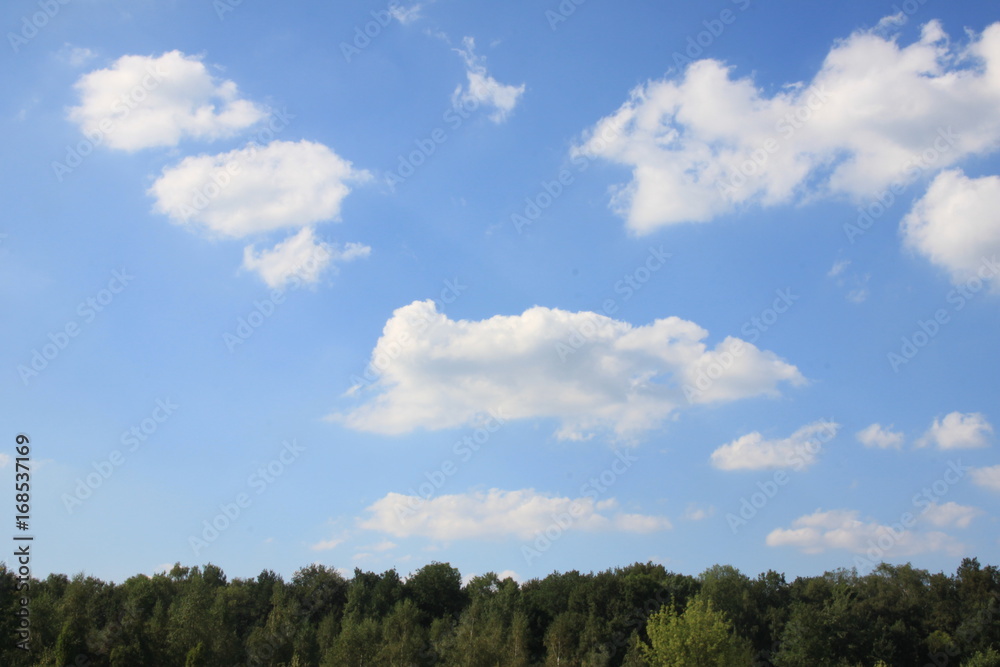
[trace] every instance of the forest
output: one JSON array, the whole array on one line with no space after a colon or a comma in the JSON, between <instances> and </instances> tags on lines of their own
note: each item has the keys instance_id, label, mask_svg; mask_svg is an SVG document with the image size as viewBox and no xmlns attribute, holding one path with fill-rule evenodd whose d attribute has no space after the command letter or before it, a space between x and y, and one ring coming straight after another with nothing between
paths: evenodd
<instances>
[{"instance_id":1,"label":"forest","mask_svg":"<svg viewBox=\"0 0 1000 667\"><path fill-rule=\"evenodd\" d=\"M218 566L174 567L166 573L133 576L119 585L89 576L52 574L20 591L16 573L0 563L0 665L6 667L395 666L533 667L634 666L921 667L1000 667L1000 570L966 557L954 574L933 573L907 565L880 564L867 574L842 569L790 581L773 570L751 578L732 566L716 565L695 576L671 572L659 564L640 563L595 573L563 572L521 583L489 573L466 580L451 564L434 562L403 578L394 568L380 574L355 569L350 580L325 565L312 564L296 571L288 582L269 569L250 579L228 578ZM21 598L28 594L30 637L26 650L18 648Z\"/></svg>"}]
</instances>

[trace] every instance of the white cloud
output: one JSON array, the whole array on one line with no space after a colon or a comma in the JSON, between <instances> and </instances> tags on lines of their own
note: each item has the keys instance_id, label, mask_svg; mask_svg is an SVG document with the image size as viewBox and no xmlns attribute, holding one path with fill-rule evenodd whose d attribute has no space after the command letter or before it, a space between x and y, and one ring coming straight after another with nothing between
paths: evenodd
<instances>
[{"instance_id":1,"label":"white cloud","mask_svg":"<svg viewBox=\"0 0 1000 667\"><path fill-rule=\"evenodd\" d=\"M422 4L417 3L407 7L397 4L392 4L388 7L389 15L404 25L411 23L421 17Z\"/></svg>"},{"instance_id":2,"label":"white cloud","mask_svg":"<svg viewBox=\"0 0 1000 667\"><path fill-rule=\"evenodd\" d=\"M924 530L917 527L907 528L900 524L894 526L880 524L872 520L861 521L858 517L859 512L851 510L818 511L795 519L791 528L774 530L766 537L766 544L771 547L788 546L794 547L807 554L817 554L833 549L842 549L860 555L875 549L882 556L893 557L906 556L928 552L943 551L955 557L962 553L963 546L952 537L940 531Z\"/></svg>"},{"instance_id":3,"label":"white cloud","mask_svg":"<svg viewBox=\"0 0 1000 667\"><path fill-rule=\"evenodd\" d=\"M157 57L132 55L123 56L106 69L96 70L82 76L74 85L80 96L80 105L69 109L69 117L88 136L99 135L108 147L129 151L161 146L175 146L184 138L211 140L232 136L263 119L267 112L252 102L241 98L234 82L215 78L197 57L187 55L175 50Z\"/></svg>"},{"instance_id":4,"label":"white cloud","mask_svg":"<svg viewBox=\"0 0 1000 667\"><path fill-rule=\"evenodd\" d=\"M210 233L235 238L287 228L294 228L339 218L341 203L350 191L348 183L368 180L369 172L354 169L352 165L323 144L303 140L297 142L275 141L261 147L254 144L222 154L190 156L174 166L165 168L148 192L155 198L155 211L169 216L174 223L201 226Z\"/></svg>"},{"instance_id":5,"label":"white cloud","mask_svg":"<svg viewBox=\"0 0 1000 667\"><path fill-rule=\"evenodd\" d=\"M714 516L715 512L715 506L702 507L694 503L689 503L684 514L684 518L691 521L700 521Z\"/></svg>"},{"instance_id":6,"label":"white cloud","mask_svg":"<svg viewBox=\"0 0 1000 667\"><path fill-rule=\"evenodd\" d=\"M487 492L480 492L439 496L426 500L421 497L390 493L367 508L370 516L360 522L360 528L387 533L399 539L416 536L443 541L466 539L500 539L513 537L529 540L552 526L559 526L563 530L608 531L647 533L671 528L667 518L614 512L618 504L613 498L597 501L590 495L574 499L547 495L528 489L510 491L492 489Z\"/></svg>"},{"instance_id":7,"label":"white cloud","mask_svg":"<svg viewBox=\"0 0 1000 667\"><path fill-rule=\"evenodd\" d=\"M310 549L316 551L323 551L335 549L336 547L345 542L345 539L332 538L327 540L323 540L310 546Z\"/></svg>"},{"instance_id":8,"label":"white cloud","mask_svg":"<svg viewBox=\"0 0 1000 667\"><path fill-rule=\"evenodd\" d=\"M88 48L82 47L77 47L67 42L63 46L56 55L73 67L81 67L96 57L97 53Z\"/></svg>"},{"instance_id":9,"label":"white cloud","mask_svg":"<svg viewBox=\"0 0 1000 667\"><path fill-rule=\"evenodd\" d=\"M886 449L892 448L896 449L900 449L904 440L904 435L900 432L892 431L892 425L885 427L878 423L873 423L856 434L857 439L865 446Z\"/></svg>"},{"instance_id":10,"label":"white cloud","mask_svg":"<svg viewBox=\"0 0 1000 667\"><path fill-rule=\"evenodd\" d=\"M935 419L931 427L915 444L919 447L935 445L940 449L980 448L988 445L988 436L994 433L993 427L981 413L960 413L956 411L945 416L943 420Z\"/></svg>"},{"instance_id":11,"label":"white cloud","mask_svg":"<svg viewBox=\"0 0 1000 667\"><path fill-rule=\"evenodd\" d=\"M495 110L489 117L495 123L503 122L514 109L519 99L525 90L525 85L515 86L502 84L489 75L482 62L484 58L475 55L475 44L473 38L467 36L463 41L464 49L456 49L466 63L467 85L457 87L452 96L452 104L457 108L464 106L475 108L479 106L491 107Z\"/></svg>"},{"instance_id":12,"label":"white cloud","mask_svg":"<svg viewBox=\"0 0 1000 667\"><path fill-rule=\"evenodd\" d=\"M956 284L978 278L990 278L994 286L1000 285L999 266L995 260L1000 251L1000 216L996 215L1000 207L1000 176L968 178L961 169L952 169L939 173L924 195L901 222L901 229L906 245L949 272L952 280Z\"/></svg>"},{"instance_id":13,"label":"white cloud","mask_svg":"<svg viewBox=\"0 0 1000 667\"><path fill-rule=\"evenodd\" d=\"M828 272L827 276L832 278L839 275L851 264L851 260L837 260Z\"/></svg>"},{"instance_id":14,"label":"white cloud","mask_svg":"<svg viewBox=\"0 0 1000 667\"><path fill-rule=\"evenodd\" d=\"M399 308L387 322L372 354L372 367L383 370L375 382L361 393L355 387L347 393L361 396L365 402L345 414L335 413L330 417L354 429L397 435L419 428L434 430L478 423L489 410L499 410L505 419L552 418L560 421L559 438L582 439L607 428L626 438L654 428L687 404L683 386L692 386L706 369L721 369L711 386L691 400L702 404L761 396L777 396L782 381L797 385L806 382L798 369L771 353L728 337L711 350L702 341L709 333L695 324L673 316L639 327L590 312L576 313L536 306L519 315L500 315L481 321L452 320L437 311L435 303L427 299ZM744 352L719 363L722 354L741 342Z\"/></svg>"},{"instance_id":15,"label":"white cloud","mask_svg":"<svg viewBox=\"0 0 1000 667\"><path fill-rule=\"evenodd\" d=\"M356 243L347 243L343 249L331 244L316 241L312 227L304 227L300 232L277 244L273 249L257 252L254 246L247 246L244 250L243 267L248 270L256 271L271 288L281 288L294 279L310 284L316 283L323 271L332 265L366 257L370 254L371 247Z\"/></svg>"},{"instance_id":16,"label":"white cloud","mask_svg":"<svg viewBox=\"0 0 1000 667\"><path fill-rule=\"evenodd\" d=\"M502 581L509 578L518 583L523 583L523 578L518 573L512 570L507 569L496 574L500 581Z\"/></svg>"},{"instance_id":17,"label":"white cloud","mask_svg":"<svg viewBox=\"0 0 1000 667\"><path fill-rule=\"evenodd\" d=\"M755 470L793 467L797 469L808 467L815 463L824 443L834 438L841 425L830 421L820 420L802 427L787 438L776 440L765 440L760 432L752 432L716 449L711 455L710 459L713 466L723 470Z\"/></svg>"},{"instance_id":18,"label":"white cloud","mask_svg":"<svg viewBox=\"0 0 1000 667\"><path fill-rule=\"evenodd\" d=\"M978 485L991 490L1000 492L1000 464L995 466L973 469L971 472L973 482Z\"/></svg>"},{"instance_id":19,"label":"white cloud","mask_svg":"<svg viewBox=\"0 0 1000 667\"><path fill-rule=\"evenodd\" d=\"M603 158L632 168L632 181L616 190L611 205L637 234L647 233L662 226L689 221L706 221L748 205L772 206L827 196L847 196L862 201L894 184L912 181L923 171L943 168L968 155L993 151L1000 136L1000 118L995 111L1000 88L1000 23L992 25L965 47L953 47L936 20L924 26L920 41L900 47L895 36L886 37L864 30L834 44L812 81L789 84L771 96L749 78L734 79L725 64L711 59L693 62L678 80L658 79L635 88L627 102L591 129L573 153ZM915 164L914 157L934 149L938 156L928 164Z\"/></svg>"},{"instance_id":20,"label":"white cloud","mask_svg":"<svg viewBox=\"0 0 1000 667\"><path fill-rule=\"evenodd\" d=\"M0 469L5 468L9 463L12 458L8 455L0 452Z\"/></svg>"},{"instance_id":21,"label":"white cloud","mask_svg":"<svg viewBox=\"0 0 1000 667\"><path fill-rule=\"evenodd\" d=\"M926 520L934 526L941 528L951 527L966 528L974 518L983 514L982 510L969 506L964 506L950 501L944 504L932 503L925 508L921 514L921 518Z\"/></svg>"}]
</instances>

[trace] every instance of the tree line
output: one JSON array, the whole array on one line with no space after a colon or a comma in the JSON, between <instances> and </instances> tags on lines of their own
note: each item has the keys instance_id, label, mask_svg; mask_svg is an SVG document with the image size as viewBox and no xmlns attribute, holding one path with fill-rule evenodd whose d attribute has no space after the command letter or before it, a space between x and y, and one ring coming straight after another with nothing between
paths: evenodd
<instances>
[{"instance_id":1,"label":"tree line","mask_svg":"<svg viewBox=\"0 0 1000 667\"><path fill-rule=\"evenodd\" d=\"M459 571L446 563L430 563L404 579L393 568L380 574L355 569L351 579L326 566L313 564L296 571L289 581L267 569L254 578L229 580L218 566L186 567L177 564L167 573L134 576L119 584L88 576L52 574L42 580L30 579L30 652L16 648L21 593L14 572L0 562L0 665L7 667L302 667L309 666L464 667L773 666L780 667L1000 667L1000 570L967 557L952 576L903 565L881 564L866 575L843 569L789 581L772 570L752 578L730 566L716 565L696 576L674 573L653 562L592 573L564 572L521 583L489 573L464 582Z\"/></svg>"}]
</instances>

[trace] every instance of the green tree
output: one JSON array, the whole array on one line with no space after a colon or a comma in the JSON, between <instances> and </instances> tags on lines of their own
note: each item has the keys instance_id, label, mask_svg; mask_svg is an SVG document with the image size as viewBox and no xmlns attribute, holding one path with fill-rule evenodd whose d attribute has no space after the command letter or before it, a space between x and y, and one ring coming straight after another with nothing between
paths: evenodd
<instances>
[{"instance_id":1,"label":"green tree","mask_svg":"<svg viewBox=\"0 0 1000 667\"><path fill-rule=\"evenodd\" d=\"M745 667L751 663L752 649L749 641L735 634L731 623L721 611L717 610L709 599L697 596L687 603L684 613L678 614L671 605L665 606L650 618L647 628L650 643L645 652L645 656L651 667Z\"/></svg>"}]
</instances>

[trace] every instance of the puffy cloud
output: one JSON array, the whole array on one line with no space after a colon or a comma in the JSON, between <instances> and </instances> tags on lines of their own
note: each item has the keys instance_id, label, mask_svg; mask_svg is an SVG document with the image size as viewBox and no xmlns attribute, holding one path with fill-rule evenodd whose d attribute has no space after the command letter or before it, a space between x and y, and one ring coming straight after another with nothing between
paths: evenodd
<instances>
[{"instance_id":1,"label":"puffy cloud","mask_svg":"<svg viewBox=\"0 0 1000 667\"><path fill-rule=\"evenodd\" d=\"M932 503L926 507L920 515L933 526L941 528L950 527L967 528L974 518L983 514L982 510L969 506L965 506L950 501L944 504Z\"/></svg>"},{"instance_id":2,"label":"puffy cloud","mask_svg":"<svg viewBox=\"0 0 1000 667\"><path fill-rule=\"evenodd\" d=\"M1000 207L1000 176L991 176L973 179L968 177L958 168L939 173L923 196L901 222L901 229L906 245L926 257L933 263L948 271L954 284L980 278L991 279L995 288L1000 282L1000 266L996 259L1000 252L1000 216L996 215Z\"/></svg>"},{"instance_id":3,"label":"puffy cloud","mask_svg":"<svg viewBox=\"0 0 1000 667\"><path fill-rule=\"evenodd\" d=\"M235 82L215 78L197 57L187 55L175 50L156 56L123 55L108 68L93 71L82 76L74 85L80 96L80 104L69 109L69 117L88 136L98 135L111 148L130 151L159 146L175 146L184 138L211 140L232 136L263 119L267 113L264 109L240 97Z\"/></svg>"},{"instance_id":4,"label":"puffy cloud","mask_svg":"<svg viewBox=\"0 0 1000 667\"><path fill-rule=\"evenodd\" d=\"M323 271L331 265L366 257L370 254L370 247L356 243L347 243L343 249L331 244L316 241L312 228L304 227L301 231L278 244L273 249L257 252L253 246L247 246L244 250L243 267L248 270L256 271L271 288L282 288L289 282L296 279L304 283L316 283Z\"/></svg>"},{"instance_id":5,"label":"puffy cloud","mask_svg":"<svg viewBox=\"0 0 1000 667\"><path fill-rule=\"evenodd\" d=\"M874 550L882 556L907 556L926 552L943 551L953 556L962 554L962 545L952 537L940 531L926 530L917 527L907 528L901 524L893 525L880 524L872 520L863 521L858 518L858 512L850 510L818 511L795 519L792 523L792 527L775 529L766 537L766 544L773 547L788 546L794 547L807 554L817 554L833 549L842 549L859 555Z\"/></svg>"},{"instance_id":6,"label":"puffy cloud","mask_svg":"<svg viewBox=\"0 0 1000 667\"><path fill-rule=\"evenodd\" d=\"M923 170L943 168L966 156L993 150L1000 135L1000 117L994 112L1000 99L1000 23L994 24L964 47L953 47L937 20L925 25L919 41L900 47L895 37L862 30L835 44L810 82L789 84L771 96L748 78L736 79L722 62L704 59L690 64L678 80L660 79L639 86L616 112L596 123L573 153L603 158L632 168L632 181L616 190L611 204L635 233L647 233L662 226L688 221L707 221L746 205L771 206L823 196L848 196L857 199L874 195L893 183L913 181Z\"/></svg>"},{"instance_id":7,"label":"puffy cloud","mask_svg":"<svg viewBox=\"0 0 1000 667\"><path fill-rule=\"evenodd\" d=\"M271 248L258 251L254 244L244 248L243 268L256 272L271 287L281 287L293 279L314 284L323 271L332 265L367 256L371 248L357 243L348 243L343 248L317 240L311 225L339 218L342 200L350 193L349 183L366 181L370 176L367 171L357 169L323 144L303 140L298 142L274 141L264 146L253 144L226 153L186 157L179 164L166 168L147 192L155 199L154 210L168 216L173 222L217 236L240 238L266 234L277 230L299 228L297 232Z\"/></svg>"},{"instance_id":8,"label":"puffy cloud","mask_svg":"<svg viewBox=\"0 0 1000 667\"><path fill-rule=\"evenodd\" d=\"M360 528L387 533L398 538L418 536L443 541L462 539L501 539L511 537L527 540L539 535L552 525L564 530L609 531L646 533L669 529L671 524L666 518L616 512L617 502L613 499L597 500L590 495L574 499L543 494L530 489L508 491L492 489L486 492L480 492L439 496L429 499L395 493L390 493L367 508L369 517L360 522Z\"/></svg>"},{"instance_id":9,"label":"puffy cloud","mask_svg":"<svg viewBox=\"0 0 1000 667\"><path fill-rule=\"evenodd\" d=\"M0 469L4 468L10 463L11 457L6 454L0 453Z\"/></svg>"},{"instance_id":10,"label":"puffy cloud","mask_svg":"<svg viewBox=\"0 0 1000 667\"><path fill-rule=\"evenodd\" d=\"M483 59L475 54L475 44L473 38L467 36L463 41L464 48L455 50L462 56L466 64L467 85L457 87L452 96L452 103L457 109L465 105L472 107L484 106L494 108L493 112L489 117L495 123L503 122L513 110L525 89L525 85L516 86L501 84L489 74L482 63Z\"/></svg>"},{"instance_id":11,"label":"puffy cloud","mask_svg":"<svg viewBox=\"0 0 1000 667\"><path fill-rule=\"evenodd\" d=\"M900 432L892 431L892 426L884 427L878 423L873 423L856 434L857 438L864 446L885 449L889 448L900 449L904 440L904 435Z\"/></svg>"},{"instance_id":12,"label":"puffy cloud","mask_svg":"<svg viewBox=\"0 0 1000 667\"><path fill-rule=\"evenodd\" d=\"M935 445L940 449L980 448L988 445L988 436L994 432L993 427L981 413L960 413L956 411L945 416L943 420L935 419L931 427L915 444L919 447Z\"/></svg>"},{"instance_id":13,"label":"puffy cloud","mask_svg":"<svg viewBox=\"0 0 1000 667\"><path fill-rule=\"evenodd\" d=\"M723 470L755 470L793 467L798 470L815 464L823 443L832 439L840 428L839 424L824 420L820 420L802 427L787 438L775 440L765 440L759 432L752 432L716 449L711 455L710 459L713 466Z\"/></svg>"},{"instance_id":14,"label":"puffy cloud","mask_svg":"<svg viewBox=\"0 0 1000 667\"><path fill-rule=\"evenodd\" d=\"M170 217L175 223L200 226L210 233L234 238L286 228L300 227L339 217L341 203L350 191L349 183L367 180L370 176L365 170L358 170L323 144L303 140L298 142L274 141L262 147L254 144L225 153L187 157L175 166L167 167L148 191L155 199L155 210Z\"/></svg>"},{"instance_id":15,"label":"puffy cloud","mask_svg":"<svg viewBox=\"0 0 1000 667\"><path fill-rule=\"evenodd\" d=\"M975 484L994 491L1000 492L1000 464L995 466L972 469L971 473L972 479Z\"/></svg>"},{"instance_id":16,"label":"puffy cloud","mask_svg":"<svg viewBox=\"0 0 1000 667\"><path fill-rule=\"evenodd\" d=\"M693 323L673 316L639 327L590 312L573 312L536 306L519 315L497 316L481 321L452 320L438 311L432 300L414 302L394 311L372 353L371 367L381 371L376 380L362 392L355 386L347 394L362 397L363 403L345 414L335 413L330 417L354 429L397 435L419 428L434 430L478 423L490 410L499 410L507 419L552 418L560 421L559 438L584 439L598 430L611 429L620 437L631 437L654 428L687 403L684 386L691 386L711 367L714 382L691 399L695 403L711 403L778 394L782 381L797 385L806 382L798 369L770 352L728 337L711 350L703 341L709 333ZM731 349L740 342L743 352L718 363L723 350Z\"/></svg>"}]
</instances>

